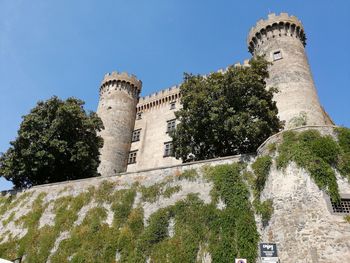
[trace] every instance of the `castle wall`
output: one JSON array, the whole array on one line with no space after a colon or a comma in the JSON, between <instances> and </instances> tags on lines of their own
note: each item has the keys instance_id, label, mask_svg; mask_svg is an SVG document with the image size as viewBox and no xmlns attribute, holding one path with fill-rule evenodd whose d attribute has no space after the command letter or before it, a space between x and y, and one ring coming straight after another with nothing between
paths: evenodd
<instances>
[{"instance_id":1,"label":"castle wall","mask_svg":"<svg viewBox=\"0 0 350 263\"><path fill-rule=\"evenodd\" d=\"M178 164L182 161L170 156L165 156L165 143L170 143L172 140L167 131L167 121L174 120L176 115L173 113L181 107L179 95L179 87L173 87L140 99L138 104L137 109L134 131L140 130L140 140L138 141L132 142L130 152L136 152L136 162L128 165L127 170L128 172L141 170ZM140 117L137 116L141 113Z\"/></svg>"},{"instance_id":2,"label":"castle wall","mask_svg":"<svg viewBox=\"0 0 350 263\"><path fill-rule=\"evenodd\" d=\"M174 112L181 107L180 100L179 87L175 86L139 99L137 104L138 95L141 89L141 82L131 75L119 73L105 76L103 83L108 83L104 88L108 92L101 93L98 113L103 120L106 129L100 133L106 141L101 152L101 164L98 171L103 175L108 175L126 171L130 172L182 163L165 152L166 147L170 147L171 138L167 132L167 122L175 119ZM275 87L280 91L273 96L278 108L280 119L286 122L285 127L287 129L304 125L334 125L332 121L320 104L305 51L306 39L302 23L295 17L282 12L280 15L270 14L267 20L260 20L250 31L248 38L249 51L254 55L265 55L266 59L272 63L269 69L270 76L267 80L267 87ZM136 88L137 93L133 94L124 89L110 87L110 85L120 85L114 81L121 81ZM139 139L132 141L133 131L139 131ZM235 64L235 66L249 66L249 61L245 60L243 65ZM302 119L305 112L307 119ZM226 70L218 70L223 73Z\"/></svg>"},{"instance_id":3,"label":"castle wall","mask_svg":"<svg viewBox=\"0 0 350 263\"><path fill-rule=\"evenodd\" d=\"M302 263L350 262L350 227L342 215L332 214L329 205L329 197L317 187L307 172L292 163L283 171L277 170L274 165L269 174L263 191L261 195L261 200L272 199L274 211L268 225L263 227L260 222L260 216L255 217L260 234L261 242L271 242L277 244L278 254L281 262ZM0 244L8 242L12 238L20 238L28 233L25 225L14 223L20 218L30 212L34 201L40 193L46 193L44 200L45 210L41 216L38 228L54 225L55 215L52 211L52 203L64 196L77 196L81 193L91 191L91 187L97 188L107 181L115 183L115 190L128 189L137 183L146 187L163 182L170 182L169 187L179 186L180 190L169 197L160 195L155 202L143 201L138 192L134 201L133 207L141 207L144 212L144 222L147 226L147 219L158 210L175 204L178 200L183 200L190 194L195 194L206 203L212 202L210 192L213 186L203 175L202 167L243 162L250 166L255 160L255 156L241 155L170 166L162 168L133 172L124 173L118 176L99 177L58 183L33 187L28 191L31 195L0 215ZM104 223L113 224L113 212L107 204L92 200L80 209L78 218L73 227L79 226L91 210L97 206L104 207L108 216ZM341 196L350 196L350 184L348 180L337 175L337 181ZM195 169L199 176L193 180L183 179L176 179L183 172L190 169ZM71 232L68 231L59 236L55 243L58 247L63 240L70 238ZM325 127L310 127L318 130L324 134L333 134L333 129ZM278 142L281 137L275 136L268 142ZM207 254L203 262L211 262L211 256ZM224 205L219 209L225 209ZM19 198L24 194L19 194ZM55 253L54 248L51 253Z\"/></svg>"},{"instance_id":4,"label":"castle wall","mask_svg":"<svg viewBox=\"0 0 350 263\"><path fill-rule=\"evenodd\" d=\"M317 186L305 169L300 168L294 163L290 163L284 171L280 170L273 164L265 185L265 187L261 194L261 201L269 199L273 200L273 207L274 211L268 224L265 228L260 224L261 239L265 242L271 242L277 244L280 260L282 262L305 263L350 262L350 225L344 218L344 214L333 213L329 196ZM312 129L316 129L323 135L330 135L336 138L335 126L306 126L292 129L293 131L301 132ZM336 171L337 181L341 198L350 198L350 183L348 179L344 178ZM283 131L270 137L261 145L257 151L260 156L268 153L268 144L281 142Z\"/></svg>"},{"instance_id":5,"label":"castle wall","mask_svg":"<svg viewBox=\"0 0 350 263\"><path fill-rule=\"evenodd\" d=\"M265 242L271 242L277 244L279 255L281 262L305 263L350 262L350 224L344 220L344 215L332 215L328 206L329 198L324 192L319 189L304 169L299 168L294 164L290 164L284 172L272 168L269 176L266 182L266 186L261 196L261 200L272 199L274 211L267 227L260 227L261 239ZM337 181L341 195L350 194L350 185L348 181L338 176Z\"/></svg>"}]
</instances>

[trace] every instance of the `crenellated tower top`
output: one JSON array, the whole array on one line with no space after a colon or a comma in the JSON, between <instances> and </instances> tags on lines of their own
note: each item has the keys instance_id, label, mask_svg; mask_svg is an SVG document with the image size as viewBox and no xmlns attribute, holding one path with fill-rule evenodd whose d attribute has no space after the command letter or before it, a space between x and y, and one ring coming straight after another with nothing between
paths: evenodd
<instances>
[{"instance_id":1,"label":"crenellated tower top","mask_svg":"<svg viewBox=\"0 0 350 263\"><path fill-rule=\"evenodd\" d=\"M136 88L137 91L140 92L142 87L142 81L137 79L137 78L135 75L126 73L127 72L122 72L120 73L116 71L111 72L113 73L109 73L105 74L104 78L101 83L101 88L111 83L118 82L122 82L127 83L133 87Z\"/></svg>"},{"instance_id":2,"label":"crenellated tower top","mask_svg":"<svg viewBox=\"0 0 350 263\"><path fill-rule=\"evenodd\" d=\"M248 48L250 53L254 54L254 50L263 42L268 40L271 38L275 38L283 36L289 36L298 38L305 47L306 43L306 38L303 26L301 21L295 16L291 16L287 13L280 13L278 16L274 13L270 13L267 20L260 19L254 27L252 27L248 35L247 42Z\"/></svg>"}]
</instances>

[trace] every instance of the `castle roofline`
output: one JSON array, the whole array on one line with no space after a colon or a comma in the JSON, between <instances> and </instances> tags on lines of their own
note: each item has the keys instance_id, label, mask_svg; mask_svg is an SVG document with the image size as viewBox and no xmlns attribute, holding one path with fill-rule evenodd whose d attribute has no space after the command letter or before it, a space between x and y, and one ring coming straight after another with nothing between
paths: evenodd
<instances>
[{"instance_id":1,"label":"castle roofline","mask_svg":"<svg viewBox=\"0 0 350 263\"><path fill-rule=\"evenodd\" d=\"M266 20L262 19L257 22L255 26L251 28L247 38L247 45L249 46L253 38L259 33L263 30L274 25L277 25L281 23L285 24L290 23L288 24L295 25L297 29L298 27L303 30L304 30L303 24L302 23L296 16L290 15L287 13L282 12L278 16L274 13L269 14L267 19Z\"/></svg>"},{"instance_id":2,"label":"castle roofline","mask_svg":"<svg viewBox=\"0 0 350 263\"><path fill-rule=\"evenodd\" d=\"M164 89L158 91L142 97L139 100L139 105L160 99L166 97L170 95L177 94L180 92L180 88L181 84L177 85L175 85L168 88ZM249 59L245 59L243 63L238 62L232 65L235 67L248 66L249 66ZM223 73L227 71L229 66L228 67L219 69L215 72ZM210 72L210 73L202 75L205 76L206 76L214 72Z\"/></svg>"},{"instance_id":3,"label":"castle roofline","mask_svg":"<svg viewBox=\"0 0 350 263\"><path fill-rule=\"evenodd\" d=\"M141 91L142 85L142 81L140 80L138 80L136 76L132 74L128 74L127 72L122 72L120 73L116 71L111 72L113 73L109 73L105 74L104 78L101 83L101 87L102 86L106 83L113 81L117 81L129 83L129 84L134 86L135 87L140 91Z\"/></svg>"}]
</instances>

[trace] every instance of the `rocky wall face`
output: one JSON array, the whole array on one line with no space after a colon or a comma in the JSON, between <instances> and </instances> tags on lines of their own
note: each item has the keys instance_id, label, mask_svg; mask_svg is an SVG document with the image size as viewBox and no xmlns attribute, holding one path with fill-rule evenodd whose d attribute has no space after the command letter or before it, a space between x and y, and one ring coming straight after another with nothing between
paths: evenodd
<instances>
[{"instance_id":1,"label":"rocky wall face","mask_svg":"<svg viewBox=\"0 0 350 263\"><path fill-rule=\"evenodd\" d=\"M327 207L327 196L316 185L305 170L301 169L294 164L290 164L284 172L272 168L267 181L266 186L261 196L263 200L272 198L274 211L267 227L261 227L261 237L262 241L276 243L278 250L281 262L305 263L350 262L350 224L344 220L343 215L332 215ZM338 183L341 193L350 193L350 186L346 179L341 179L338 175Z\"/></svg>"}]
</instances>

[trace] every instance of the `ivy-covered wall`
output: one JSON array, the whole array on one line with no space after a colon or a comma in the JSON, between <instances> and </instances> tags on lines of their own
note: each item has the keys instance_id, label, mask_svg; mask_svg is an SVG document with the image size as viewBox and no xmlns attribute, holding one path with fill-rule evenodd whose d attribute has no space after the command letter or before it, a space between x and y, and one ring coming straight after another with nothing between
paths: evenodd
<instances>
[{"instance_id":1,"label":"ivy-covered wall","mask_svg":"<svg viewBox=\"0 0 350 263\"><path fill-rule=\"evenodd\" d=\"M0 258L13 259L22 255L25 262L234 262L235 257L247 258L249 262L255 262L258 256L258 242L277 242L281 262L326 262L334 258L343 263L345 258L350 258L350 226L347 217L331 214L326 203L327 197L337 202L342 195L350 193L349 176L350 133L348 129L339 128L328 133L316 129L285 132L266 146L261 156L237 156L143 172L125 174L119 177L96 178L36 187L17 195L0 197Z\"/></svg>"},{"instance_id":2,"label":"ivy-covered wall","mask_svg":"<svg viewBox=\"0 0 350 263\"><path fill-rule=\"evenodd\" d=\"M270 157L272 161L269 173L265 181L264 188L260 193L261 201L272 201L272 212L268 222L264 227L260 225L261 240L277 243L281 262L350 262L350 226L345 214L331 214L330 199L336 202L342 197L350 194L349 174L350 130L345 128L319 127L305 127L282 133L275 138L271 138L270 143L266 144L262 150L265 154L261 159L258 171L264 171Z\"/></svg>"},{"instance_id":3,"label":"ivy-covered wall","mask_svg":"<svg viewBox=\"0 0 350 263\"><path fill-rule=\"evenodd\" d=\"M209 262L232 262L235 257L247 257L251 262L257 259L259 236L255 222L254 209L250 200L249 187L242 175L246 167L236 158L225 158L215 166L210 166L211 162L205 163L185 169L170 169L157 180L150 176L134 175L124 179L113 177L98 181L95 185L72 182L66 185L58 184L34 189L18 195L1 197L0 202L1 237L0 242L0 257L13 259L23 255L25 262Z\"/></svg>"}]
</instances>

